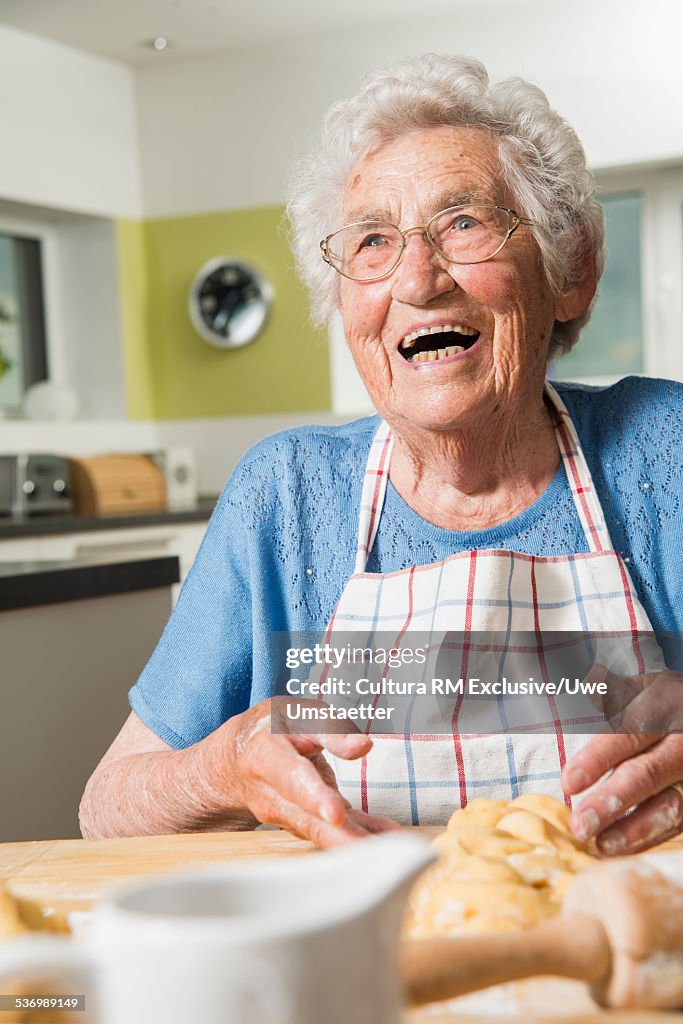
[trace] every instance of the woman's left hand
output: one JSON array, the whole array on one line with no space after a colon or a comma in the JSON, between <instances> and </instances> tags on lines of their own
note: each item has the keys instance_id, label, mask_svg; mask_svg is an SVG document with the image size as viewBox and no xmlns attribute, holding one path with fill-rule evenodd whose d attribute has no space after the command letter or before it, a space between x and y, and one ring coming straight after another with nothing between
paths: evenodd
<instances>
[{"instance_id":1,"label":"woman's left hand","mask_svg":"<svg viewBox=\"0 0 683 1024\"><path fill-rule=\"evenodd\" d=\"M610 773L575 809L571 818L571 829L581 841L596 837L598 848L605 855L622 855L641 851L683 832L683 786L672 788L676 784L683 783L683 674L663 671L622 680L613 680L609 690L628 696L620 708L605 708L612 732L595 736L567 762L562 774L563 789L569 796L579 794Z\"/></svg>"}]
</instances>

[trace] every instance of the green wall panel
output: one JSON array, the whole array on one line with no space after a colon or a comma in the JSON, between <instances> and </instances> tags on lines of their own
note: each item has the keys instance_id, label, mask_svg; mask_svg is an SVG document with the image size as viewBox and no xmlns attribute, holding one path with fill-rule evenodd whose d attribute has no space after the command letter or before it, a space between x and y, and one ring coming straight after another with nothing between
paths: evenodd
<instances>
[{"instance_id":1,"label":"green wall panel","mask_svg":"<svg viewBox=\"0 0 683 1024\"><path fill-rule=\"evenodd\" d=\"M330 408L329 354L326 339L309 325L306 293L294 275L292 258L281 230L282 206L151 220L139 225L119 224L119 254L130 417L172 419L324 410ZM204 342L192 327L187 309L188 290L198 269L207 261L222 254L251 262L273 285L276 297L265 329L251 345L231 351L220 350Z\"/></svg>"},{"instance_id":2,"label":"green wall panel","mask_svg":"<svg viewBox=\"0 0 683 1024\"><path fill-rule=\"evenodd\" d=\"M129 417L135 419L153 419L155 415L153 377L148 339L147 307L149 296L146 251L145 226L143 222L131 221L117 221L116 228L119 291L122 322L127 409Z\"/></svg>"}]
</instances>

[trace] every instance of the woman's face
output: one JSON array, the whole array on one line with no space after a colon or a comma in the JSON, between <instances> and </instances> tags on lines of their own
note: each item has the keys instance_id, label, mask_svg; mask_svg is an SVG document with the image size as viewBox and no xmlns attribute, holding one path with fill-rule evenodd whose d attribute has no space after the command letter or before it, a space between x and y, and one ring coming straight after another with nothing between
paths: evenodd
<instances>
[{"instance_id":1,"label":"woman's face","mask_svg":"<svg viewBox=\"0 0 683 1024\"><path fill-rule=\"evenodd\" d=\"M528 227L520 226L497 256L482 264L452 265L434 251L423 234L409 234L400 266L389 276L376 282L356 282L341 278L340 306L346 337L358 369L379 413L398 430L415 426L442 431L484 421L504 405L513 413L531 398L540 396L554 318L563 319L545 277L537 246ZM344 196L344 224L367 219L385 219L404 229L426 224L435 213L456 203L459 196L515 208L515 203L502 184L496 144L484 130L443 126L409 134L385 145L360 161L349 176ZM480 332L471 348L442 360L411 362L402 355L402 342L420 327L461 326ZM435 334L445 346L459 343L457 336Z\"/></svg>"}]
</instances>

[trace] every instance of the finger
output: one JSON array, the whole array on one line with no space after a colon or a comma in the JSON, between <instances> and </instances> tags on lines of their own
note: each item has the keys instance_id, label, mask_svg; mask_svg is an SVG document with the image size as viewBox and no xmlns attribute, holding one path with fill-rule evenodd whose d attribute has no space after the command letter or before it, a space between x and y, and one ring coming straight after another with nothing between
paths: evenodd
<instances>
[{"instance_id":1,"label":"finger","mask_svg":"<svg viewBox=\"0 0 683 1024\"><path fill-rule=\"evenodd\" d=\"M337 782L335 773L332 767L325 758L323 754L318 754L311 758L311 763L315 766L324 782L333 788L337 789ZM350 807L347 800L345 804Z\"/></svg>"},{"instance_id":2,"label":"finger","mask_svg":"<svg viewBox=\"0 0 683 1024\"><path fill-rule=\"evenodd\" d=\"M261 804L261 787L264 783L289 803L300 807L310 814L330 823L339 824L344 820L346 810L344 802L334 783L323 778L317 768L310 759L297 752L289 736L278 736L263 732L254 737L243 757L243 773L253 782L247 793L248 806L258 817Z\"/></svg>"},{"instance_id":3,"label":"finger","mask_svg":"<svg viewBox=\"0 0 683 1024\"><path fill-rule=\"evenodd\" d=\"M627 731L621 725L622 715L645 684L642 677L621 677L614 675L606 666L596 662L589 671L584 682L587 685L597 687L589 692L590 699L594 706L602 713L606 720L605 725L610 732L622 732Z\"/></svg>"},{"instance_id":4,"label":"finger","mask_svg":"<svg viewBox=\"0 0 683 1024\"><path fill-rule=\"evenodd\" d=\"M372 742L368 736L360 731L352 721L344 720L329 723L325 731L320 733L301 731L287 719L287 712L290 702L287 698L273 698L270 703L271 713L271 731L275 734L287 734L300 752L307 757L321 749L327 749L336 756L350 760L356 759L366 755L372 747ZM318 707L320 702L303 698L297 698L296 705Z\"/></svg>"},{"instance_id":5,"label":"finger","mask_svg":"<svg viewBox=\"0 0 683 1024\"><path fill-rule=\"evenodd\" d=\"M369 736L358 732L348 733L312 734L304 734L300 735L290 734L290 738L298 750L305 755L325 749L334 755L347 760L354 760L367 755L372 747L372 741Z\"/></svg>"},{"instance_id":6,"label":"finger","mask_svg":"<svg viewBox=\"0 0 683 1024\"><path fill-rule=\"evenodd\" d=\"M642 689L630 703L623 716L621 731L632 733L656 733L667 735L681 731L683 720L683 688L680 675L668 672L661 673L640 677L645 683Z\"/></svg>"},{"instance_id":7,"label":"finger","mask_svg":"<svg viewBox=\"0 0 683 1024\"><path fill-rule=\"evenodd\" d=\"M591 738L586 745L568 760L562 771L561 781L565 794L576 795L594 784L606 774L624 761L635 756L661 740L661 736L646 734L599 734Z\"/></svg>"},{"instance_id":8,"label":"finger","mask_svg":"<svg viewBox=\"0 0 683 1024\"><path fill-rule=\"evenodd\" d=\"M337 795L338 799L334 801L326 801L327 811L317 810L329 822L338 825L343 821L345 811L351 806L349 802L339 794L334 770L321 752L312 754L308 751L320 751L317 741L319 737L297 737L298 740L304 740L304 743L296 743L295 747L305 756L307 756L318 772L321 778ZM348 745L333 743L334 751L341 751L335 756L344 756L350 760L368 753L372 746L372 742L366 737L359 736L358 739L366 741L361 744L354 744L350 749ZM337 735L336 740L345 739Z\"/></svg>"},{"instance_id":9,"label":"finger","mask_svg":"<svg viewBox=\"0 0 683 1024\"><path fill-rule=\"evenodd\" d=\"M353 821L369 834L378 834L383 832L400 830L401 826L391 819L384 817L371 815L358 809L352 809L347 813L347 817Z\"/></svg>"},{"instance_id":10,"label":"finger","mask_svg":"<svg viewBox=\"0 0 683 1024\"><path fill-rule=\"evenodd\" d=\"M679 792L671 788L667 788L645 802L620 822L618 826L606 830L597 839L598 848L605 855L623 855L644 850L680 833L683 828L683 798Z\"/></svg>"},{"instance_id":11,"label":"finger","mask_svg":"<svg viewBox=\"0 0 683 1024\"><path fill-rule=\"evenodd\" d=\"M279 825L284 828L322 848L329 848L342 845L368 836L369 830L350 817L345 817L342 823L338 825L331 824L314 815L308 813L300 807L285 800L275 790L263 795L269 802L269 810L267 814L268 823Z\"/></svg>"},{"instance_id":12,"label":"finger","mask_svg":"<svg viewBox=\"0 0 683 1024\"><path fill-rule=\"evenodd\" d=\"M675 735L665 738L644 752L621 763L612 774L584 799L572 815L570 822L574 834L584 841L602 832L633 807L637 807L683 777L683 737Z\"/></svg>"},{"instance_id":13,"label":"finger","mask_svg":"<svg viewBox=\"0 0 683 1024\"><path fill-rule=\"evenodd\" d=\"M332 767L321 753L312 759L312 762L319 772L324 782L337 791L338 787L336 776ZM345 810L348 811L352 809L352 804L340 793L341 799Z\"/></svg>"},{"instance_id":14,"label":"finger","mask_svg":"<svg viewBox=\"0 0 683 1024\"><path fill-rule=\"evenodd\" d=\"M349 801L342 796L343 803L346 809L346 818L358 825L368 834L372 834L399 829L399 825L390 819L384 817L374 816L353 807ZM337 783L334 771L323 755L318 755L313 762L326 782L336 788Z\"/></svg>"},{"instance_id":15,"label":"finger","mask_svg":"<svg viewBox=\"0 0 683 1024\"><path fill-rule=\"evenodd\" d=\"M594 664L586 678L586 682L606 685L606 693L602 694L595 691L590 698L606 717L609 729L616 733L633 733L666 734L683 729L683 676L667 670L630 677L617 677L602 665Z\"/></svg>"},{"instance_id":16,"label":"finger","mask_svg":"<svg viewBox=\"0 0 683 1024\"><path fill-rule=\"evenodd\" d=\"M617 678L601 663L596 662L590 668L584 680L586 691L591 702L608 720L613 713L612 695L619 690Z\"/></svg>"},{"instance_id":17,"label":"finger","mask_svg":"<svg viewBox=\"0 0 683 1024\"><path fill-rule=\"evenodd\" d=\"M384 817L371 815L359 809L353 808L348 800L342 797L345 806L347 810L347 818L359 825L367 832L371 834L400 829L399 825L392 820ZM313 763L320 773L322 778L331 785L337 787L336 778L330 765L321 754L313 759Z\"/></svg>"}]
</instances>

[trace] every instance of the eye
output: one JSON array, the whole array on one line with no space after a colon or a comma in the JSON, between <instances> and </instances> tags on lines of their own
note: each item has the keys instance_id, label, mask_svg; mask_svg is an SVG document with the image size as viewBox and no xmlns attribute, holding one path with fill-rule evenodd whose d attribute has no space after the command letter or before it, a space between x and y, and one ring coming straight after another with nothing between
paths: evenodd
<instances>
[{"instance_id":1,"label":"eye","mask_svg":"<svg viewBox=\"0 0 683 1024\"><path fill-rule=\"evenodd\" d=\"M358 245L358 249L380 247L389 243L387 237L377 232L373 232L367 234L360 239Z\"/></svg>"},{"instance_id":2,"label":"eye","mask_svg":"<svg viewBox=\"0 0 683 1024\"><path fill-rule=\"evenodd\" d=\"M457 232L464 232L480 226L481 222L470 214L461 214L453 217L448 228Z\"/></svg>"}]
</instances>

